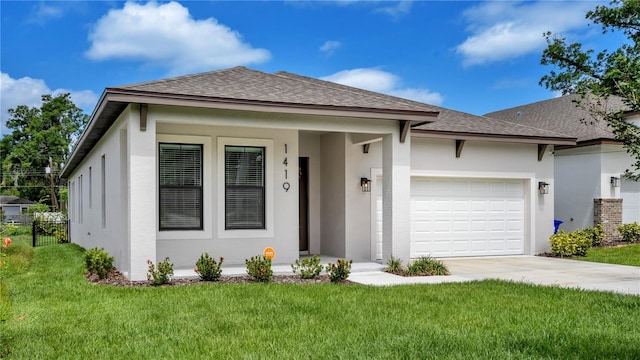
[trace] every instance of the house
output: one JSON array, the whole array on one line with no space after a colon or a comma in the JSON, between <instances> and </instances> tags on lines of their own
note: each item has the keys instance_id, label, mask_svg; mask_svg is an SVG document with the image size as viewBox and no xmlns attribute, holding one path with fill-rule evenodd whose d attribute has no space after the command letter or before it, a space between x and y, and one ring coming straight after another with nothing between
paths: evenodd
<instances>
[{"instance_id":1,"label":"house","mask_svg":"<svg viewBox=\"0 0 640 360\"><path fill-rule=\"evenodd\" d=\"M24 219L20 216L22 212L27 210L29 206L30 206L36 203L30 200L24 199L14 196L10 196L0 195L0 209L3 213L3 217L0 221L4 221L5 223L16 222L24 222Z\"/></svg>"},{"instance_id":2,"label":"house","mask_svg":"<svg viewBox=\"0 0 640 360\"><path fill-rule=\"evenodd\" d=\"M192 268L202 252L225 257L225 264L244 264L244 260L270 247L275 251L274 263L289 264L307 253L355 259L386 260L393 256L406 260L424 255L441 257L520 254L535 254L548 249L548 237L553 231L553 146L575 144L575 139L559 133L472 115L285 72L268 73L237 67L228 69L149 82L106 88L61 174L69 184L70 240L86 248L101 246L115 257L115 265L131 279L145 279L148 259L155 262L169 256L176 267ZM539 184L548 184L550 194L540 194Z\"/></svg>"},{"instance_id":3,"label":"house","mask_svg":"<svg viewBox=\"0 0 640 360\"><path fill-rule=\"evenodd\" d=\"M582 103L586 106L578 107L575 101L580 100L580 95L569 95L560 97L490 113L484 116L500 119L521 125L533 126L569 135L578 139L575 145L563 145L555 147L555 178L556 190L554 196L556 218L563 221L562 228L569 231L597 224L603 224L608 241L613 241L620 237L615 228L622 223L640 221L640 183L624 178L623 174L632 167L634 162L624 149L621 142L615 140L613 134L605 121L591 114L595 111L605 111L609 109L624 109L624 105L619 98L612 97L606 101L598 101L594 98L589 97Z\"/></svg>"}]
</instances>

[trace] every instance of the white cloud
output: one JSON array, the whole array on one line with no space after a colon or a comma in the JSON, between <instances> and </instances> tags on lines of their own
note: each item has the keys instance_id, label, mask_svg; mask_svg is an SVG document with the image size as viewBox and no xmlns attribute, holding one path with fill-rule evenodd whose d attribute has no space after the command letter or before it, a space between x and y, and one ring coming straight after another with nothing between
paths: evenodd
<instances>
[{"instance_id":1,"label":"white cloud","mask_svg":"<svg viewBox=\"0 0 640 360\"><path fill-rule=\"evenodd\" d=\"M490 1L467 9L463 15L468 24L467 29L471 34L465 41L456 47L456 51L463 56L463 65L468 66L505 60L514 58L533 52L540 52L546 45L543 34L548 31L561 34L586 29L585 13L593 7L593 3L585 2L564 2L551 1L529 2L506 2Z\"/></svg>"},{"instance_id":2,"label":"white cloud","mask_svg":"<svg viewBox=\"0 0 640 360\"><path fill-rule=\"evenodd\" d=\"M111 10L97 22L89 35L91 46L85 55L93 60L124 59L139 61L152 65L169 68L172 74L185 73L267 61L271 57L268 50L254 48L243 40L241 34L220 23L215 19L195 20L190 14L188 9L176 2L161 4L152 1L143 5L127 1L122 9Z\"/></svg>"},{"instance_id":3,"label":"white cloud","mask_svg":"<svg viewBox=\"0 0 640 360\"><path fill-rule=\"evenodd\" d=\"M359 88L417 101L434 105L441 105L445 98L440 94L436 92L432 92L427 89L419 88L401 88L401 80L397 75L374 68L360 68L358 69L346 70L321 78L324 80Z\"/></svg>"},{"instance_id":4,"label":"white cloud","mask_svg":"<svg viewBox=\"0 0 640 360\"><path fill-rule=\"evenodd\" d=\"M331 55L338 49L342 46L341 42L332 40L328 40L330 41L326 41L320 48L320 51L330 56Z\"/></svg>"},{"instance_id":5,"label":"white cloud","mask_svg":"<svg viewBox=\"0 0 640 360\"><path fill-rule=\"evenodd\" d=\"M393 6L387 6L379 8L375 11L386 14L397 20L401 17L409 13L411 9L412 5L412 0L402 0Z\"/></svg>"},{"instance_id":6,"label":"white cloud","mask_svg":"<svg viewBox=\"0 0 640 360\"><path fill-rule=\"evenodd\" d=\"M16 79L11 78L9 74L2 72L0 75L0 97L2 100L0 106L0 126L3 135L6 131L5 124L9 117L8 113L8 109L17 107L19 105L26 105L30 107L39 107L41 104L41 96L44 94L51 94L55 95L63 93L70 93L72 101L86 112L90 114L98 99L98 95L89 90L76 91L64 89L57 89L53 90L48 87L44 80L27 77Z\"/></svg>"}]
</instances>

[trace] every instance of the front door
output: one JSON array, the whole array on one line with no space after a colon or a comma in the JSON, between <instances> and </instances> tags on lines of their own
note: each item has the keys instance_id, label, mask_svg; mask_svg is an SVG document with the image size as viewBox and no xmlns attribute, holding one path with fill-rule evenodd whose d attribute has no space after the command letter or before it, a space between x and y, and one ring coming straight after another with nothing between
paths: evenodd
<instances>
[{"instance_id":1,"label":"front door","mask_svg":"<svg viewBox=\"0 0 640 360\"><path fill-rule=\"evenodd\" d=\"M308 202L308 157L300 157L299 160L299 252L309 252L309 235Z\"/></svg>"}]
</instances>

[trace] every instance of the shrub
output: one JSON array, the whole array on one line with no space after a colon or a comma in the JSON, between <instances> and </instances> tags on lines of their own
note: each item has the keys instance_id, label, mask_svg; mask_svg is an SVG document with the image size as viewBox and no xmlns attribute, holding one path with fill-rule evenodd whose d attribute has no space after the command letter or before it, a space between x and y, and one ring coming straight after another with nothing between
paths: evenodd
<instances>
[{"instance_id":1,"label":"shrub","mask_svg":"<svg viewBox=\"0 0 640 360\"><path fill-rule=\"evenodd\" d=\"M261 282L270 282L272 278L273 273L271 267L271 260L263 256L256 256L246 259L245 262L247 269L247 273L252 277L254 281Z\"/></svg>"},{"instance_id":2,"label":"shrub","mask_svg":"<svg viewBox=\"0 0 640 360\"><path fill-rule=\"evenodd\" d=\"M215 262L217 261L211 257L210 257L208 253L204 253L199 259L196 264L195 272L199 274L201 280L206 281L218 281L221 275L222 271L221 266L223 262L223 257L220 257L219 262Z\"/></svg>"},{"instance_id":3,"label":"shrub","mask_svg":"<svg viewBox=\"0 0 640 360\"><path fill-rule=\"evenodd\" d=\"M560 229L557 234L552 235L549 240L551 247L551 252L553 256L567 257L572 256L585 256L592 243L592 239L586 234L584 230L576 230L570 233L567 233Z\"/></svg>"},{"instance_id":4,"label":"shrub","mask_svg":"<svg viewBox=\"0 0 640 360\"><path fill-rule=\"evenodd\" d=\"M68 238L68 234L66 230L67 229L56 229L54 232L54 234L55 238L58 243L67 243L69 242Z\"/></svg>"},{"instance_id":5,"label":"shrub","mask_svg":"<svg viewBox=\"0 0 640 360\"><path fill-rule=\"evenodd\" d=\"M113 268L113 262L114 258L107 253L104 249L96 247L85 251L84 255L84 259L85 265L89 274L93 274L97 275L101 279L106 278L109 273Z\"/></svg>"},{"instance_id":6,"label":"shrub","mask_svg":"<svg viewBox=\"0 0 640 360\"><path fill-rule=\"evenodd\" d=\"M604 228L602 224L599 224L594 227L588 227L584 229L585 234L591 239L591 246L597 246L601 245L605 238Z\"/></svg>"},{"instance_id":7,"label":"shrub","mask_svg":"<svg viewBox=\"0 0 640 360\"><path fill-rule=\"evenodd\" d=\"M326 267L326 271L328 274L331 282L335 283L344 281L349 277L351 270L352 260L347 261L344 259L338 259L336 263L328 263Z\"/></svg>"},{"instance_id":8,"label":"shrub","mask_svg":"<svg viewBox=\"0 0 640 360\"><path fill-rule=\"evenodd\" d=\"M447 267L441 261L436 259L429 256L423 256L410 263L407 268L407 274L413 276L423 276L444 275L448 275L450 274Z\"/></svg>"},{"instance_id":9,"label":"shrub","mask_svg":"<svg viewBox=\"0 0 640 360\"><path fill-rule=\"evenodd\" d=\"M173 269L173 265L167 256L163 261L159 262L157 266L157 270L151 259L146 261L149 266L147 275L147 279L150 280L153 286L157 286L169 283L170 282L170 278L174 273Z\"/></svg>"},{"instance_id":10,"label":"shrub","mask_svg":"<svg viewBox=\"0 0 640 360\"><path fill-rule=\"evenodd\" d=\"M321 272L324 267L320 264L321 260L317 255L312 255L314 256L303 258L302 260L298 259L291 266L294 273L299 275L302 279L313 279L317 277Z\"/></svg>"},{"instance_id":11,"label":"shrub","mask_svg":"<svg viewBox=\"0 0 640 360\"><path fill-rule=\"evenodd\" d=\"M622 236L622 241L629 242L640 242L640 225L636 222L632 223L624 224L617 227L617 231L618 230Z\"/></svg>"},{"instance_id":12,"label":"shrub","mask_svg":"<svg viewBox=\"0 0 640 360\"><path fill-rule=\"evenodd\" d=\"M402 273L406 270L403 265L401 259L392 256L389 260L388 259L387 265L384 269L385 272L398 274L396 273Z\"/></svg>"}]
</instances>

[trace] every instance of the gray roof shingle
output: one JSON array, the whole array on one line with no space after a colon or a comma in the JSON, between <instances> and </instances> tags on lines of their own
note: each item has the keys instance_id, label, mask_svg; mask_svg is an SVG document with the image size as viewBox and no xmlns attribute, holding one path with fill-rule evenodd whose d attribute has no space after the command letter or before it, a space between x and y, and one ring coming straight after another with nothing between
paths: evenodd
<instances>
[{"instance_id":1,"label":"gray roof shingle","mask_svg":"<svg viewBox=\"0 0 640 360\"><path fill-rule=\"evenodd\" d=\"M440 112L436 121L415 127L414 130L432 132L455 132L488 136L495 135L510 137L534 137L557 138L572 138L572 136L549 130L546 130L531 126L524 125L487 117L474 115L444 108L438 108Z\"/></svg>"},{"instance_id":2,"label":"gray roof shingle","mask_svg":"<svg viewBox=\"0 0 640 360\"><path fill-rule=\"evenodd\" d=\"M267 103L328 106L332 107L427 112L437 111L433 106L426 104L335 84L315 79L283 72L271 74L249 69L244 67L235 67L227 69L154 81L114 87L110 89L123 89L157 93L252 101Z\"/></svg>"},{"instance_id":3,"label":"gray roof shingle","mask_svg":"<svg viewBox=\"0 0 640 360\"><path fill-rule=\"evenodd\" d=\"M580 142L592 140L614 140L613 135L606 122L591 115L589 111L577 106L575 102L581 97L574 94L515 107L486 114L485 116L521 125L531 126L569 135L576 138ZM610 97L605 104L599 105L591 97L586 103L601 109L625 109L624 105L618 97Z\"/></svg>"}]
</instances>

